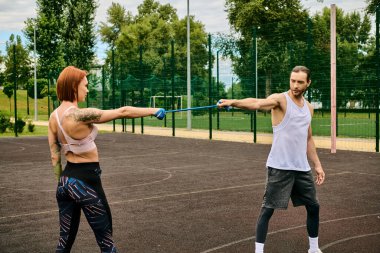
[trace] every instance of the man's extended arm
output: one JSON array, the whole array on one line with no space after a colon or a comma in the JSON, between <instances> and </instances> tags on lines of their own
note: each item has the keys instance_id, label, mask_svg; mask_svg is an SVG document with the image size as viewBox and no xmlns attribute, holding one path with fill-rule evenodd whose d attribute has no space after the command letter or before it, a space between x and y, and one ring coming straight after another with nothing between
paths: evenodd
<instances>
[{"instance_id":1,"label":"man's extended arm","mask_svg":"<svg viewBox=\"0 0 380 253\"><path fill-rule=\"evenodd\" d=\"M247 110L270 110L280 106L280 98L279 94L273 94L264 99L248 98L238 100L232 99L223 99L219 100L218 106L221 108L230 106Z\"/></svg>"}]
</instances>

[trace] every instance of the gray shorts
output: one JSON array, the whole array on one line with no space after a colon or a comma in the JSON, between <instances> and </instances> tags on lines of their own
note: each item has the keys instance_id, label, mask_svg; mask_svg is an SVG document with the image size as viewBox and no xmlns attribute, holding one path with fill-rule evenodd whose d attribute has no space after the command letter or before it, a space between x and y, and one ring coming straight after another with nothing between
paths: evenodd
<instances>
[{"instance_id":1,"label":"gray shorts","mask_svg":"<svg viewBox=\"0 0 380 253\"><path fill-rule=\"evenodd\" d=\"M266 188L264 194L262 207L277 209L287 209L289 200L291 198L294 206L309 205L314 205L319 203L316 196L316 190L312 173L311 171L306 172L286 170L281 170L269 167L268 167Z\"/></svg>"}]
</instances>

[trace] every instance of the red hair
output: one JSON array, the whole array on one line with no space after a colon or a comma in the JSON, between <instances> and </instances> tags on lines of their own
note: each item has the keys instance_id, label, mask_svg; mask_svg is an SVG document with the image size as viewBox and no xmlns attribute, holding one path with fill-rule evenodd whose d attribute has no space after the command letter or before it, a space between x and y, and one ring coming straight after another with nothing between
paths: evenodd
<instances>
[{"instance_id":1,"label":"red hair","mask_svg":"<svg viewBox=\"0 0 380 253\"><path fill-rule=\"evenodd\" d=\"M78 87L83 78L87 76L87 72L83 70L77 68L73 66L68 66L61 72L58 78L57 83L56 91L58 99L61 101L68 101L72 102L76 99L78 98Z\"/></svg>"}]
</instances>

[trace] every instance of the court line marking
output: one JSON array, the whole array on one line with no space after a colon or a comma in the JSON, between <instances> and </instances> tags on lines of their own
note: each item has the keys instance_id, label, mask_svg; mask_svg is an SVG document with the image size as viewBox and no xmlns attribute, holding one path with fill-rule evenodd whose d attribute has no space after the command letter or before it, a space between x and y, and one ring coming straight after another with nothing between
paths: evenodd
<instances>
[{"instance_id":1,"label":"court line marking","mask_svg":"<svg viewBox=\"0 0 380 253\"><path fill-rule=\"evenodd\" d=\"M32 216L37 215L47 214L55 212L56 212L60 211L57 209L53 209L55 210L50 210L38 212L30 213L21 214L17 215L7 216L0 217L0 220L13 218L24 217Z\"/></svg>"},{"instance_id":2,"label":"court line marking","mask_svg":"<svg viewBox=\"0 0 380 253\"><path fill-rule=\"evenodd\" d=\"M138 184L130 185L115 187L105 187L104 190L110 190L126 188L141 186L146 185L154 184L162 182L167 180L171 178L172 177L172 173L169 171L162 169L151 168L147 168L147 169L156 171L160 171L164 172L168 174L168 176L162 179L149 182L143 183Z\"/></svg>"},{"instance_id":3,"label":"court line marking","mask_svg":"<svg viewBox=\"0 0 380 253\"><path fill-rule=\"evenodd\" d=\"M251 236L253 237L250 237L235 241L209 249L206 250L199 253L207 253L211 252L228 247L233 245L252 240L256 238L256 236ZM367 214L342 218L334 219L320 222L320 224L330 223L345 220L355 219L368 217L373 216L380 215L380 213L374 213L372 214ZM295 226L270 232L268 232L268 235L271 235L279 233L306 227L306 225L298 225L300 226Z\"/></svg>"},{"instance_id":4,"label":"court line marking","mask_svg":"<svg viewBox=\"0 0 380 253\"><path fill-rule=\"evenodd\" d=\"M156 156L166 156L173 155L181 153L182 152L168 152L164 153L160 152L162 153L155 153L139 155L135 155L127 156L129 155L116 156L100 158L99 160L101 161L104 160L108 160L112 159L113 160L121 158L127 158L125 159L141 157Z\"/></svg>"},{"instance_id":5,"label":"court line marking","mask_svg":"<svg viewBox=\"0 0 380 253\"><path fill-rule=\"evenodd\" d=\"M21 146L16 146L15 150L11 151L14 152L19 152L24 151L27 149L25 147Z\"/></svg>"},{"instance_id":6,"label":"court line marking","mask_svg":"<svg viewBox=\"0 0 380 253\"><path fill-rule=\"evenodd\" d=\"M380 177L380 174L367 173L363 172L351 172L349 173L364 175L375 176Z\"/></svg>"},{"instance_id":7,"label":"court line marking","mask_svg":"<svg viewBox=\"0 0 380 253\"><path fill-rule=\"evenodd\" d=\"M241 188L255 186L261 185L265 185L267 183L263 182L261 183L257 183L245 185L235 186L220 188L209 189L196 191L186 192L174 194L161 195L155 196L136 199L125 200L112 202L109 202L110 206L112 204L118 204L132 202L136 201L140 201L156 199L171 197L182 196L201 193L208 192L220 191L223 190ZM10 218L15 218L19 217L36 215L48 213L52 212L56 212L59 210L55 209L54 210L50 210L39 212L34 213L18 214L20 215L6 216L0 217L0 220ZM329 174L332 175L338 175L346 173L351 173L349 172L339 172L341 173ZM0 188L4 188L9 189L5 187L0 187Z\"/></svg>"},{"instance_id":8,"label":"court line marking","mask_svg":"<svg viewBox=\"0 0 380 253\"><path fill-rule=\"evenodd\" d=\"M357 239L365 237L373 236L378 235L380 235L380 232L375 233L367 234L366 234L354 236L341 239L330 243L325 245L319 249L324 250L330 247L340 243L348 241L353 239Z\"/></svg>"},{"instance_id":9,"label":"court line marking","mask_svg":"<svg viewBox=\"0 0 380 253\"><path fill-rule=\"evenodd\" d=\"M157 199L171 197L182 196L201 193L207 192L211 192L224 190L235 189L253 186L259 185L263 185L266 183L257 183L255 184L244 185L236 186L232 186L228 187L220 188L209 189L196 191L186 192L174 194L160 195L149 197L134 199L125 200L119 201L109 202L109 205L117 204L140 201ZM37 215L49 213L54 212L59 212L57 211L59 210L55 209L54 210L50 210L38 212L22 214L17 215L7 216L0 217L0 220L10 218L15 218L20 217Z\"/></svg>"},{"instance_id":10,"label":"court line marking","mask_svg":"<svg viewBox=\"0 0 380 253\"><path fill-rule=\"evenodd\" d=\"M203 190L186 192L180 193L170 194L164 195L160 195L148 197L137 199L124 200L111 202L110 204L120 204L130 202L159 199L163 198L172 197L183 196L195 194L211 192L226 190L242 188L248 187L261 185L265 185L265 183L257 183L253 184L244 185L225 187L221 188L207 189Z\"/></svg>"},{"instance_id":11,"label":"court line marking","mask_svg":"<svg viewBox=\"0 0 380 253\"><path fill-rule=\"evenodd\" d=\"M164 169L148 168L144 168L148 170L160 171L164 172L168 174L165 178L158 180L138 184L121 186L115 187L104 187L104 190L112 190L126 188L141 186L146 185L155 184L160 182L165 181L171 178L172 177L172 173L170 171L162 170ZM0 186L0 189L5 189L17 191L26 191L30 192L30 189L22 188L12 188L8 187ZM50 190L33 190L33 192L56 192L56 189L52 189ZM121 172L117 174L122 174L122 172Z\"/></svg>"},{"instance_id":12,"label":"court line marking","mask_svg":"<svg viewBox=\"0 0 380 253\"><path fill-rule=\"evenodd\" d=\"M104 190L112 190L117 189L128 188L146 185L155 184L169 179L172 177L172 173L163 169L150 168L146 168L146 169L151 170L162 171L170 175L167 176L167 177L160 180L157 180L149 182L131 185L122 186L116 187L104 187ZM332 176L348 174L359 174L373 176L380 176L380 175L376 174L363 173L347 171L344 171L336 173L328 174L328 176ZM25 191L30 192L30 189L22 188L16 188L1 186L0 184L0 189L4 189L16 191ZM52 192L56 192L56 189L47 190L33 190L33 192L44 192L48 193ZM170 169L172 168L176 169L181 168L180 166L177 166L173 167L169 167L164 169ZM122 175L122 172L118 173Z\"/></svg>"},{"instance_id":13,"label":"court line marking","mask_svg":"<svg viewBox=\"0 0 380 253\"><path fill-rule=\"evenodd\" d=\"M38 145L32 144L14 141L0 140L0 144L2 142L10 143L11 144L22 145L21 147L27 146L34 147L41 147Z\"/></svg>"}]
</instances>

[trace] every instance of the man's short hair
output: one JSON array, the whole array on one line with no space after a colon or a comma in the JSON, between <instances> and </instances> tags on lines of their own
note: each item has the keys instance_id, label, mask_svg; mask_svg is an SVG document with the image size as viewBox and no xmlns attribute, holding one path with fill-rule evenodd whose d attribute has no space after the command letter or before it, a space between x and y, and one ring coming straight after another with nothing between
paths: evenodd
<instances>
[{"instance_id":1,"label":"man's short hair","mask_svg":"<svg viewBox=\"0 0 380 253\"><path fill-rule=\"evenodd\" d=\"M83 70L77 68L73 66L68 66L61 72L58 78L57 83L56 91L58 99L61 101L68 101L72 102L76 99L78 98L78 87L83 78L87 76L87 72Z\"/></svg>"},{"instance_id":2,"label":"man's short hair","mask_svg":"<svg viewBox=\"0 0 380 253\"><path fill-rule=\"evenodd\" d=\"M293 72L297 73L299 72L303 72L307 74L307 82L309 82L310 78L310 71L307 67L303 66L297 66L293 68L292 71Z\"/></svg>"}]
</instances>

